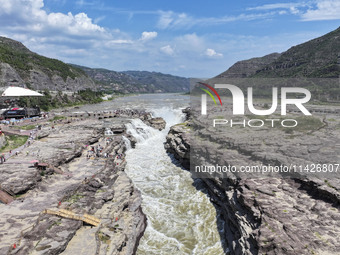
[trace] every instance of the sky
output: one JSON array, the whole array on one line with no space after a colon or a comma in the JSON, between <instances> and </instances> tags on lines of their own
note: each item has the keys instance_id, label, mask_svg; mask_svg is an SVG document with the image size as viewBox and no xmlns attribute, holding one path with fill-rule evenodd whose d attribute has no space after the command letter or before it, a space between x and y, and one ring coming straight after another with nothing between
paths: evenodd
<instances>
[{"instance_id":1,"label":"sky","mask_svg":"<svg viewBox=\"0 0 340 255\"><path fill-rule=\"evenodd\" d=\"M212 0L208 1L198 0L123 0L78 0L74 1L58 0L0 0L0 35L20 41L31 50L39 54L66 62L96 68L104 68L117 71L136 70L154 71L187 77L208 78L215 76L224 71L237 61L266 55L275 52L282 52L293 46L325 34L340 26L340 0L293 0L289 1L249 0Z\"/></svg>"}]
</instances>

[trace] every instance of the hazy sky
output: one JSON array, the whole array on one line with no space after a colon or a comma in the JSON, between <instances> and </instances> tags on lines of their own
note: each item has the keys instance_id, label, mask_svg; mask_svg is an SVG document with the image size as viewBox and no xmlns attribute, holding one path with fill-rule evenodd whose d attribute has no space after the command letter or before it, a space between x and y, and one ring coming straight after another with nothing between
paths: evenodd
<instances>
[{"instance_id":1,"label":"hazy sky","mask_svg":"<svg viewBox=\"0 0 340 255\"><path fill-rule=\"evenodd\" d=\"M286 1L252 0L213 0L207 1L197 0L193 1L189 0L85 0L70 1L62 0L0 0L0 35L21 41L32 51L67 62L93 67L99 67L117 71L130 70L139 70L156 71L189 77L207 78L219 74L237 61L276 52L281 52L295 45L324 34L340 26L340 0Z\"/></svg>"}]
</instances>

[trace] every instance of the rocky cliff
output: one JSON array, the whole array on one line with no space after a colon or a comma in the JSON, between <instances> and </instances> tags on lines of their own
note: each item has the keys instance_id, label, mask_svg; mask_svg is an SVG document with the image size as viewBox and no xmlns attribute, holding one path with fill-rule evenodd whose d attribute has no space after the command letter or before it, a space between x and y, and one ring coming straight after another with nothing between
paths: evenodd
<instances>
[{"instance_id":1,"label":"rocky cliff","mask_svg":"<svg viewBox=\"0 0 340 255\"><path fill-rule=\"evenodd\" d=\"M241 176L234 174L218 175L211 175L207 173L199 174L195 173L195 166L191 165L191 172L205 183L213 202L225 223L218 227L224 229L221 233L226 245L225 250L227 254L241 255L246 254L338 254L340 239L340 212L340 185L339 174L331 175L314 176L310 175L304 176L295 175L290 177L276 176ZM280 130L259 129L253 130L239 128L227 130L222 138L210 130L206 130L206 124L202 118L195 116L189 122L172 127L167 138L165 148L184 164L185 168L190 169L190 154L195 163L204 165L217 161L219 165L248 166L263 164L282 165L306 162L325 162L339 163L339 148L332 145L339 144L339 118L335 121L330 117L329 121L324 119L325 125L315 129L309 124L311 130L288 132ZM314 118L324 118L320 115ZM199 154L199 159L195 158Z\"/></svg>"},{"instance_id":2,"label":"rocky cliff","mask_svg":"<svg viewBox=\"0 0 340 255\"><path fill-rule=\"evenodd\" d=\"M275 59L265 67L259 68L256 72L256 77L295 77L299 76L308 77L319 77L338 78L340 74L339 58L340 56L340 27L335 30L327 34L304 43L295 46L282 53L277 59Z\"/></svg>"},{"instance_id":3,"label":"rocky cliff","mask_svg":"<svg viewBox=\"0 0 340 255\"><path fill-rule=\"evenodd\" d=\"M304 43L294 46L282 53L273 53L265 56L237 62L227 70L213 78L235 78L258 77L274 78L283 77L308 77L312 78L319 77L337 78L340 74L340 26L339 28L327 34Z\"/></svg>"},{"instance_id":4,"label":"rocky cliff","mask_svg":"<svg viewBox=\"0 0 340 255\"><path fill-rule=\"evenodd\" d=\"M0 37L0 87L13 86L28 86L36 90L41 90L46 89L56 91L56 90L67 91L76 91L88 88L92 89L96 88L94 81L90 78L81 70L66 64L58 60L44 57L32 52L19 42L4 37Z\"/></svg>"},{"instance_id":5,"label":"rocky cliff","mask_svg":"<svg viewBox=\"0 0 340 255\"><path fill-rule=\"evenodd\" d=\"M277 53L273 53L263 57L253 58L248 60L238 61L227 70L219 75L215 78L244 78L249 77L255 74L256 74L257 71L262 69L266 67L266 66L274 61L278 58L279 58L281 54Z\"/></svg>"},{"instance_id":6,"label":"rocky cliff","mask_svg":"<svg viewBox=\"0 0 340 255\"><path fill-rule=\"evenodd\" d=\"M301 44L292 47L286 51L280 54L276 53L270 54L263 57L240 61L236 63L224 72L206 81L211 84L234 84L245 78L251 79L253 86L255 95L261 97L271 97L270 91L273 86L271 79L275 79L277 84L276 87L281 87L285 83L287 78L301 78L307 81L306 83L296 84L293 86L306 87L312 94L314 100L325 101L338 102L340 97L340 89L338 79L340 72L340 27L330 33ZM321 86L314 80L324 78ZM249 84L248 81L246 86L238 85L245 91ZM328 78L333 78L334 82L327 84L327 80L332 80ZM267 82L272 83L268 87Z\"/></svg>"},{"instance_id":7,"label":"rocky cliff","mask_svg":"<svg viewBox=\"0 0 340 255\"><path fill-rule=\"evenodd\" d=\"M173 154L176 159L187 169L190 169L190 147L189 134L188 127L189 123L185 122L171 127L169 132L166 138L165 147L168 153L169 153Z\"/></svg>"}]
</instances>

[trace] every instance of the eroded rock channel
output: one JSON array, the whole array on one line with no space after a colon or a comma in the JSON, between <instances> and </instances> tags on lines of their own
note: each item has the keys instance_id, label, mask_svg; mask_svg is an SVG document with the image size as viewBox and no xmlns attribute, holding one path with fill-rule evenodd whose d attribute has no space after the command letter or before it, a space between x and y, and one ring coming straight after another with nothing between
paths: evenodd
<instances>
[{"instance_id":1,"label":"eroded rock channel","mask_svg":"<svg viewBox=\"0 0 340 255\"><path fill-rule=\"evenodd\" d=\"M278 177L274 178L266 176L253 178L241 178L231 173L223 176L215 175L211 176L207 174L201 174L201 179L207 188L212 202L220 213L225 223L220 237L225 241L225 253L238 255L249 254L339 254L340 246L340 218L339 209L340 201L339 191L340 187L339 174L333 174L331 179L327 175L315 176L310 175L304 176L295 175L289 178ZM186 168L190 170L191 156L205 155L202 165L207 164L206 160L218 160L219 165L244 165L271 164L275 165L288 164L295 162L339 162L339 121L338 116L331 116L326 119L323 115L314 114L314 118L318 119L325 124L315 129L311 123L303 131L297 131L293 133L280 130L270 130L266 128L257 129L253 131L240 128L230 129L224 134L223 139L205 128L204 119L197 116L184 123L171 127L165 145L166 150L175 156ZM196 152L192 151L192 138L199 142L203 145L195 148Z\"/></svg>"}]
</instances>

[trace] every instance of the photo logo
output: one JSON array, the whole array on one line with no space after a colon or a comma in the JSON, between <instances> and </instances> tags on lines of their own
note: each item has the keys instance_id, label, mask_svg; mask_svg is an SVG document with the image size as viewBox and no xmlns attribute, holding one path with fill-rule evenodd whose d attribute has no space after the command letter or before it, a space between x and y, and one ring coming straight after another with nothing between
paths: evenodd
<instances>
[{"instance_id":1,"label":"photo logo","mask_svg":"<svg viewBox=\"0 0 340 255\"><path fill-rule=\"evenodd\" d=\"M287 115L287 105L294 105L305 115L311 115L311 113L302 105L307 102L311 99L311 95L310 91L304 88L292 87L281 87L281 115ZM215 84L215 88L222 89L227 89L231 92L232 96L233 110L233 115L245 115L245 98L243 93L241 89L235 85L227 84ZM272 114L276 111L278 104L278 88L274 87L272 89L272 104L270 109L265 109L261 110L255 109L253 102L253 88L248 86L247 91L247 103L249 111L253 114L263 116ZM202 94L201 107L201 114L206 116L207 112L207 103L206 94ZM222 107L222 102L219 95L213 87L207 84L203 83L199 83L211 89L219 99ZM304 97L296 98L289 98L286 96L290 93L295 93L304 94ZM209 94L215 103L216 105L216 100L208 90L200 88L204 91Z\"/></svg>"},{"instance_id":2,"label":"photo logo","mask_svg":"<svg viewBox=\"0 0 340 255\"><path fill-rule=\"evenodd\" d=\"M311 95L310 91L304 88L296 87L281 87L280 100L279 99L277 86L272 88L272 98L271 107L268 109L257 109L254 107L253 94L253 87L247 87L247 102L246 102L244 93L238 86L230 84L215 84L214 87L204 83L198 83L205 86L215 93L220 102L221 106L223 106L219 95L215 89L227 89L232 95L232 111L233 116L245 116L245 107L246 103L250 113L257 116L265 116L272 115L277 110L278 102L280 102L281 116L287 115L287 106L290 105L299 109L303 114L308 116L312 115L305 107L303 104L307 103L311 99ZM232 127L237 126L256 128L262 127L269 124L272 127L279 123L282 127L286 127L290 128L298 126L298 122L296 119L268 118L248 119L244 118L243 120L237 119L228 119L218 118L213 120L213 127L220 126L228 126ZM218 105L213 95L206 89L200 88L207 93L201 95L201 115L207 115L207 98L206 94L211 95L210 96L216 105Z\"/></svg>"},{"instance_id":3,"label":"photo logo","mask_svg":"<svg viewBox=\"0 0 340 255\"><path fill-rule=\"evenodd\" d=\"M201 99L202 103L201 105L201 109L202 115L206 115L207 107L207 99L206 94L202 94ZM218 98L221 105L222 107L223 105L221 99L219 95L215 89L211 86L207 84L201 82L197 82L200 84L205 86L210 89L210 90L214 92L214 93L217 97ZM214 102L216 106L217 104L217 103L213 95L206 89L201 88L201 90L202 90L208 94L212 99Z\"/></svg>"}]
</instances>

